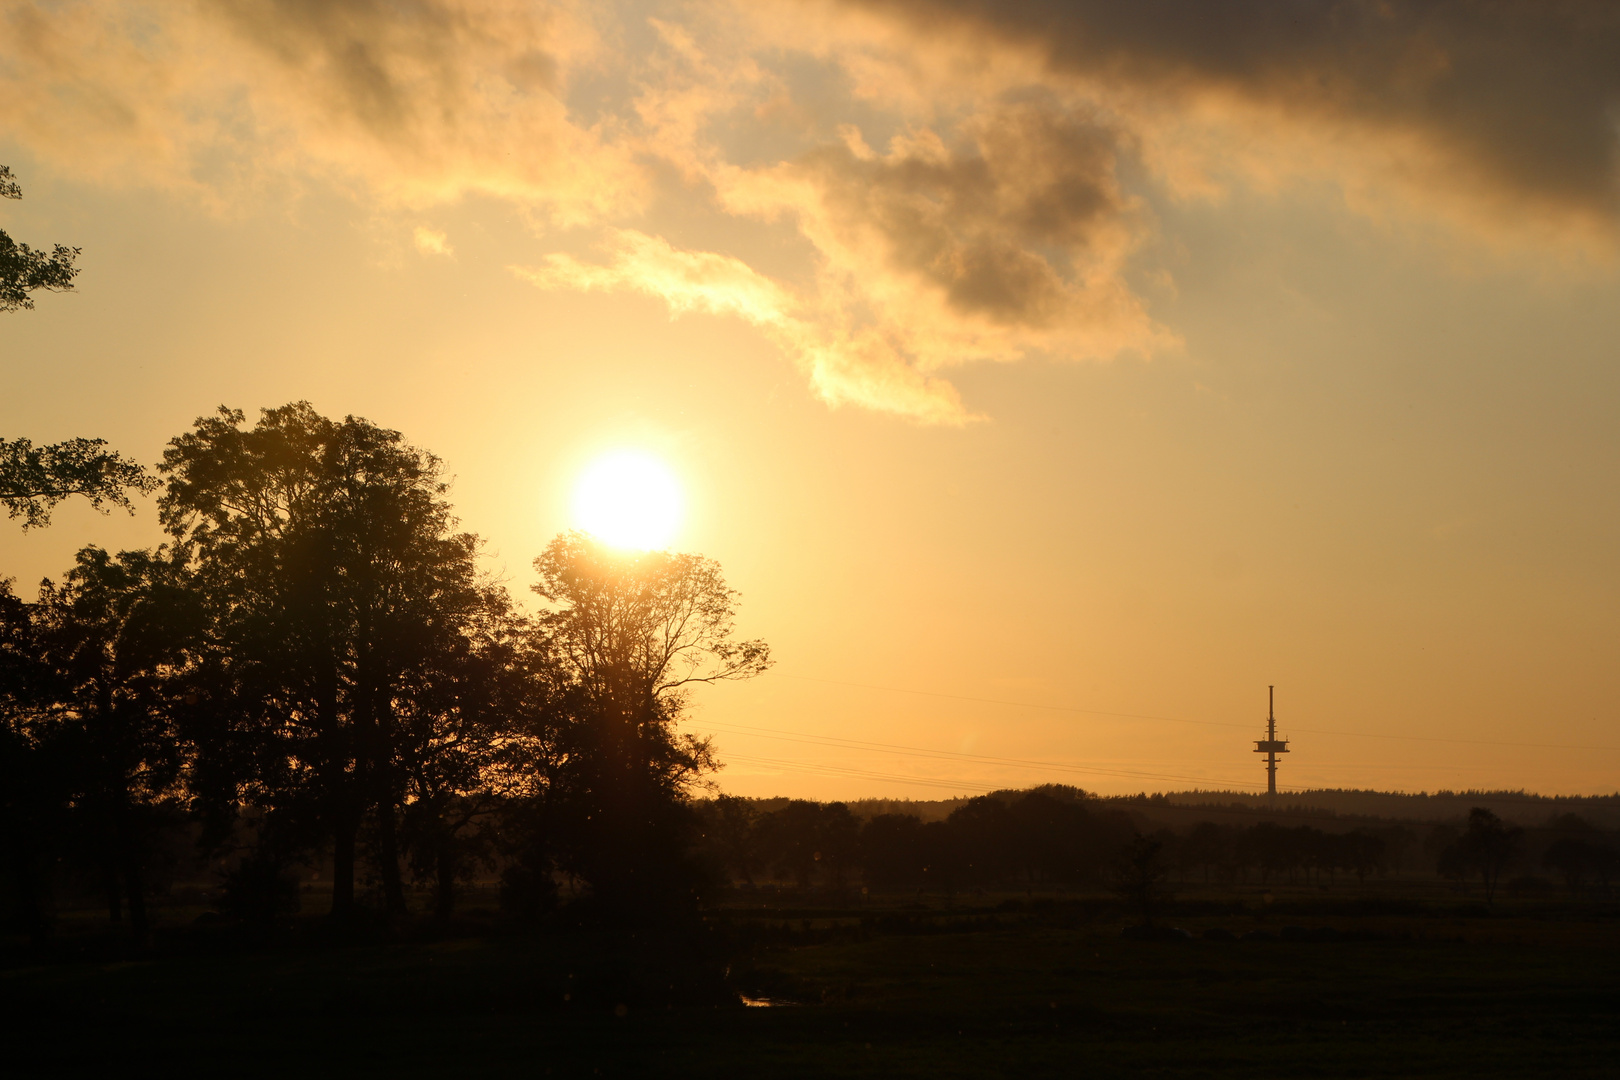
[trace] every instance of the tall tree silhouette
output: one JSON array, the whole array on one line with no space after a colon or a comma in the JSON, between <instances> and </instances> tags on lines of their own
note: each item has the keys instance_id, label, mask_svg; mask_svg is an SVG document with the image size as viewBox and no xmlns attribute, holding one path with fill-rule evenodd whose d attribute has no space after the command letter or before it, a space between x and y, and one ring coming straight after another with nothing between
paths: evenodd
<instances>
[{"instance_id":1,"label":"tall tree silhouette","mask_svg":"<svg viewBox=\"0 0 1620 1080\"><path fill-rule=\"evenodd\" d=\"M212 610L217 649L212 671L226 707L208 713L220 727L206 742L215 754L213 801L248 800L266 812L276 834L309 841L323 836L333 845L333 915L345 918L354 912L357 841L366 822L388 909L403 909L399 817L427 757L455 753L459 742L444 726L460 723L461 680L480 623L505 611L504 594L482 582L476 570L477 537L455 531L438 458L406 443L400 434L353 416L334 422L302 402L266 411L251 429L242 412L223 408L171 442L161 469L170 479L160 504L164 523L191 553Z\"/></svg>"},{"instance_id":2,"label":"tall tree silhouette","mask_svg":"<svg viewBox=\"0 0 1620 1080\"><path fill-rule=\"evenodd\" d=\"M758 676L770 663L768 647L761 641L737 641L732 638L737 594L726 586L718 563L696 555L615 550L577 531L557 536L534 564L541 578L534 590L555 606L541 621L573 684L580 723L573 729L567 798L571 865L610 906L638 906L669 897L691 884L684 877L690 867L678 855L686 849L684 800L693 782L714 765L707 741L675 731L691 686Z\"/></svg>"}]
</instances>

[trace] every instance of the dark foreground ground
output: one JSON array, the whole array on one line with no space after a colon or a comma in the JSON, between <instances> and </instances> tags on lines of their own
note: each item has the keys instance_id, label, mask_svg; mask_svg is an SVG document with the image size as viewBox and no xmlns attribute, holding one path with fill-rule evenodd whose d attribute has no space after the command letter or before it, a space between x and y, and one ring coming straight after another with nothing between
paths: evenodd
<instances>
[{"instance_id":1,"label":"dark foreground ground","mask_svg":"<svg viewBox=\"0 0 1620 1080\"><path fill-rule=\"evenodd\" d=\"M1620 921L1601 908L1437 906L1402 911L1375 904L1279 904L1264 916L1189 904L1166 920L1198 935L1187 941L1122 940L1125 916L1102 902L991 903L942 910L867 909L865 924L847 909L741 905L716 917L733 939L754 943L725 976L726 994L701 977L669 994L662 971L686 961L601 937L501 933L340 946L293 938L253 945L172 937L156 953L112 959L105 943L43 961L14 957L0 976L5 1075L194 1075L499 1076L1356 1077L1617 1077L1620 1073ZM1338 940L1206 940L1201 932L1217 926L1235 932L1333 926ZM744 1008L734 991L778 1003Z\"/></svg>"}]
</instances>

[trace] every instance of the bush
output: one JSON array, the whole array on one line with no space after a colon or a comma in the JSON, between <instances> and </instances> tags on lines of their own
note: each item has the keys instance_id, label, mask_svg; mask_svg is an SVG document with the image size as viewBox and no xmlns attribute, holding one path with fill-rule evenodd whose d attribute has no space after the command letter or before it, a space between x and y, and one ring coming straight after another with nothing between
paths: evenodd
<instances>
[{"instance_id":1,"label":"bush","mask_svg":"<svg viewBox=\"0 0 1620 1080\"><path fill-rule=\"evenodd\" d=\"M535 922L555 907L557 900L557 886L549 869L534 867L524 862L517 862L507 867L500 878L499 901L501 909L508 917L525 922Z\"/></svg>"},{"instance_id":2,"label":"bush","mask_svg":"<svg viewBox=\"0 0 1620 1080\"><path fill-rule=\"evenodd\" d=\"M245 859L225 875L222 892L217 905L222 913L250 924L269 924L279 917L297 913L300 908L299 882L289 867L275 858L261 854L255 854Z\"/></svg>"}]
</instances>

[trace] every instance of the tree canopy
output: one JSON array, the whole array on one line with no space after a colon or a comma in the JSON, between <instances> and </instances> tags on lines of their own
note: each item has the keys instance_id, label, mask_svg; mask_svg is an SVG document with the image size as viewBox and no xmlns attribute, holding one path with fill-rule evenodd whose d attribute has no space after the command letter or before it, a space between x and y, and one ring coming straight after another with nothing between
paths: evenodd
<instances>
[{"instance_id":1,"label":"tree canopy","mask_svg":"<svg viewBox=\"0 0 1620 1080\"><path fill-rule=\"evenodd\" d=\"M412 798L411 784L455 773L425 759L466 750L464 705L481 698L464 687L476 654L509 612L504 591L483 581L476 567L477 537L455 531L438 458L406 443L401 435L353 416L334 422L302 402L266 411L250 429L242 412L224 408L172 442L161 467L170 480L160 503L163 523L192 555L197 580L209 602L216 646L209 674L221 730L207 741L219 803L253 802L290 843L324 835L335 845L334 912L353 908L356 838L369 820L389 905L401 908L399 812Z\"/></svg>"},{"instance_id":2,"label":"tree canopy","mask_svg":"<svg viewBox=\"0 0 1620 1080\"><path fill-rule=\"evenodd\" d=\"M65 858L102 882L110 914L144 932L143 898L152 886L157 836L190 829L200 856L223 862L222 907L244 920L271 919L299 902L295 873L331 866L333 915L347 921L361 905L358 888L372 882L387 917L405 912L407 875L434 885L436 913L448 916L459 881L499 862L513 911L541 912L568 878L618 914L686 910L702 877L690 797L715 764L707 741L677 731L692 686L755 676L770 665L767 646L733 636L736 599L715 562L692 554L618 552L575 532L557 537L535 563L546 612L525 617L480 566L481 540L458 527L439 459L363 417L326 418L304 401L247 415L224 407L170 441L163 459L159 518L173 541L149 552L84 549L60 583L45 581L31 603L0 579L0 876L31 929L48 925L50 886ZM157 482L92 439L40 449L14 441L3 494L39 525L53 500L74 492L127 505L126 489L150 490Z\"/></svg>"},{"instance_id":3,"label":"tree canopy","mask_svg":"<svg viewBox=\"0 0 1620 1080\"><path fill-rule=\"evenodd\" d=\"M770 667L769 650L763 642L733 640L737 594L726 586L718 563L697 555L617 550L577 531L557 536L534 564L540 578L533 590L554 605L539 622L571 693L576 722L567 728L567 751L573 765L554 801L566 835L572 838L564 853L567 868L586 878L610 904L633 903L653 892L666 895L690 888L689 867L676 856L694 823L679 809L691 786L715 765L707 740L675 731L692 686L753 677Z\"/></svg>"}]
</instances>

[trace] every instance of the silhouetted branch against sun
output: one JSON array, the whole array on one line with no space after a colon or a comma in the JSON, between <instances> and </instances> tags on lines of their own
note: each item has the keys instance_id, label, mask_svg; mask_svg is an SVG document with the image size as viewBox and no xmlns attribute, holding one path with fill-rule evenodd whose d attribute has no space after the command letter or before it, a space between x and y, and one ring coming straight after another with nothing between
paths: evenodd
<instances>
[{"instance_id":1,"label":"silhouetted branch against sun","mask_svg":"<svg viewBox=\"0 0 1620 1080\"><path fill-rule=\"evenodd\" d=\"M727 587L718 562L698 555L616 549L579 530L558 535L534 564L541 578L533 590L559 607L544 617L588 687L600 694L658 698L686 685L749 678L764 672L772 663L764 641L732 641L737 593Z\"/></svg>"}]
</instances>

